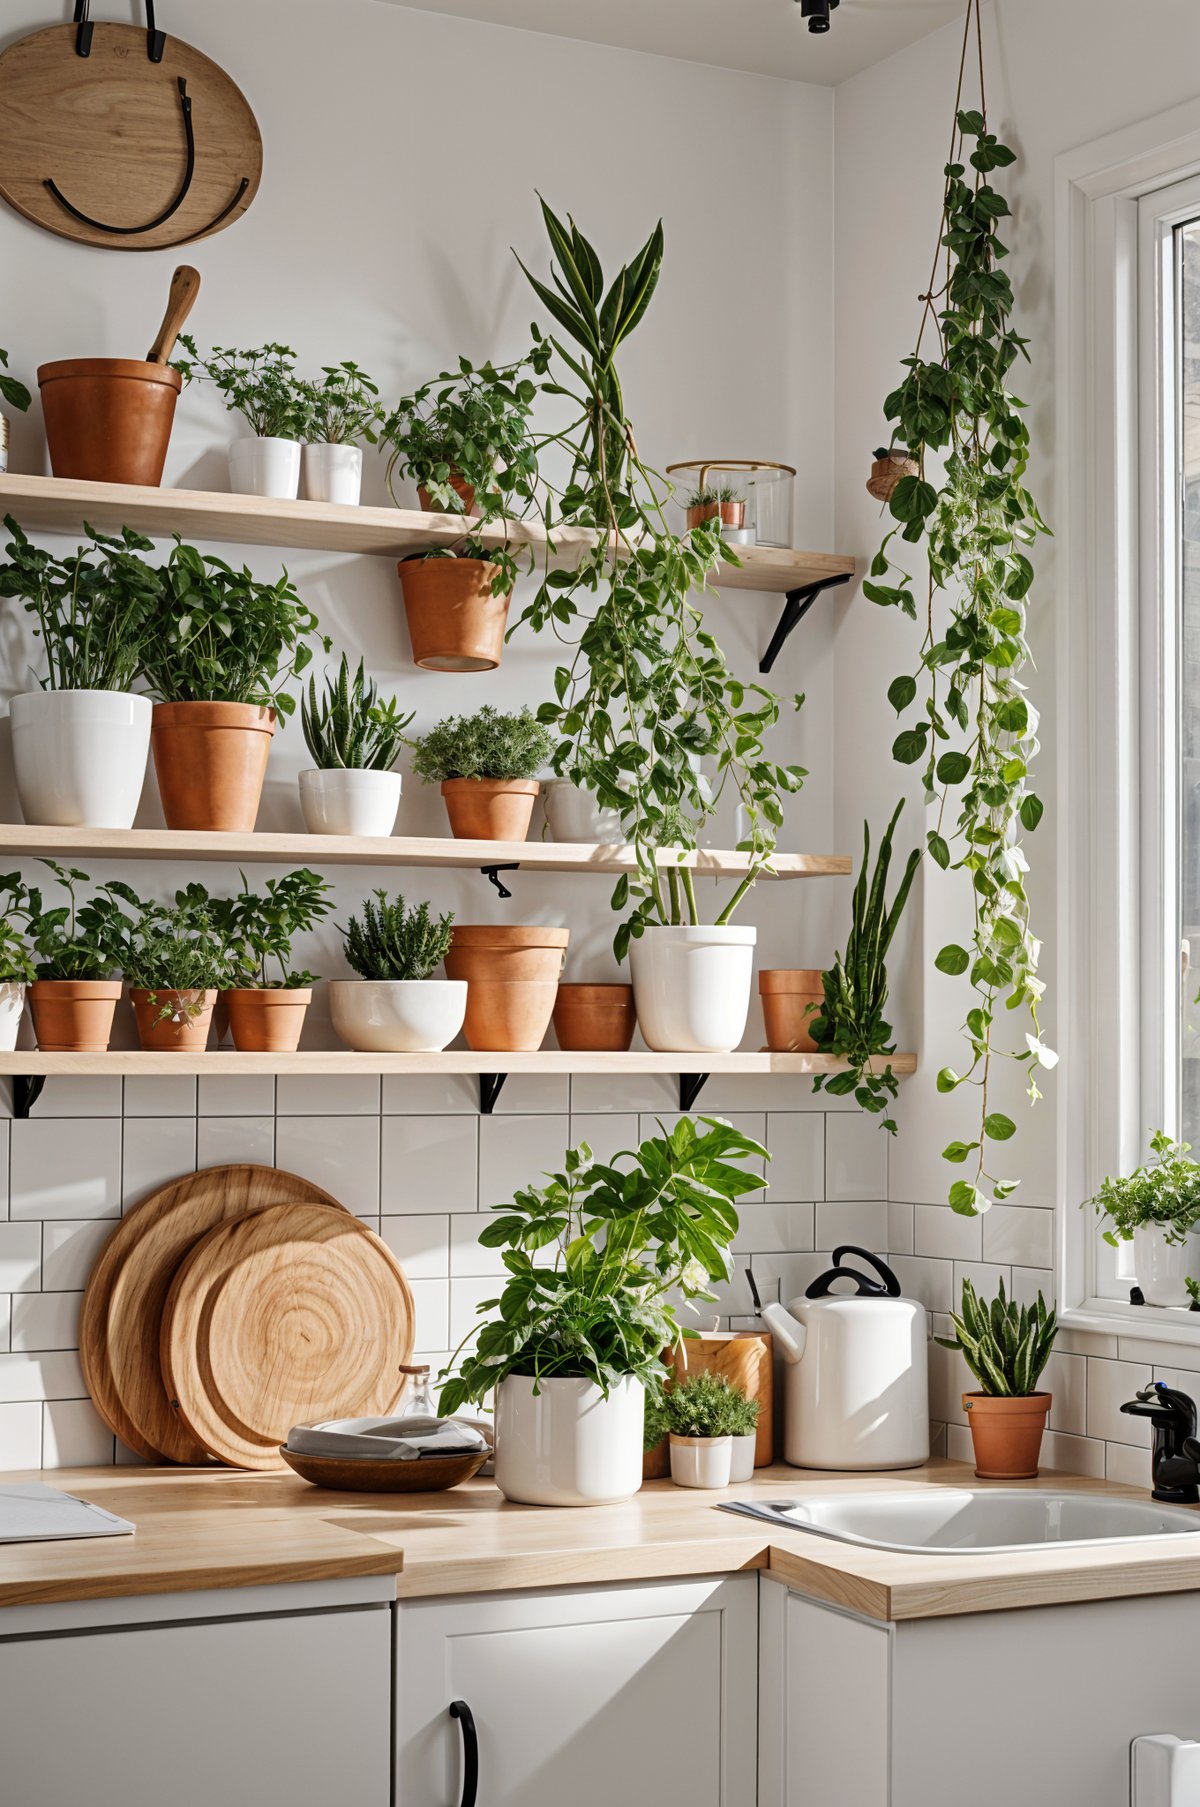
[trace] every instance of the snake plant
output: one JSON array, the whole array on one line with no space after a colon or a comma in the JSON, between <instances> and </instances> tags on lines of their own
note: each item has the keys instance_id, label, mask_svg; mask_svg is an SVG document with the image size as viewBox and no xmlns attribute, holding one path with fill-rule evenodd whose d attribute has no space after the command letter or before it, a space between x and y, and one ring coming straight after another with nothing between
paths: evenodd
<instances>
[{"instance_id":1,"label":"snake plant","mask_svg":"<svg viewBox=\"0 0 1200 1807\"><path fill-rule=\"evenodd\" d=\"M307 697L301 700L302 727L308 750L320 770L351 769L389 770L394 763L414 715L399 715L394 697L381 704L375 682L366 679L362 659L352 680L344 652L335 678L327 678L324 695L318 698L314 679L310 677Z\"/></svg>"},{"instance_id":2,"label":"snake plant","mask_svg":"<svg viewBox=\"0 0 1200 1807\"><path fill-rule=\"evenodd\" d=\"M1025 1307L1006 1297L1003 1279L999 1282L998 1297L989 1304L980 1298L969 1278L963 1280L961 1313L951 1315L955 1338L937 1337L940 1346L960 1350L984 1394L994 1397L1023 1397L1033 1394L1051 1353L1057 1332L1056 1311L1047 1307L1040 1290L1035 1304Z\"/></svg>"}]
</instances>

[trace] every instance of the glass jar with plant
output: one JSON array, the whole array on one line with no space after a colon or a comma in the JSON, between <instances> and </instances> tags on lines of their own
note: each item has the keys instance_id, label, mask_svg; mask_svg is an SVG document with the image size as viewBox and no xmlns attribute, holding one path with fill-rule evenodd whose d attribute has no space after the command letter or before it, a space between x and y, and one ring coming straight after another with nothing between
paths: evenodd
<instances>
[{"instance_id":1,"label":"glass jar with plant","mask_svg":"<svg viewBox=\"0 0 1200 1807\"><path fill-rule=\"evenodd\" d=\"M68 827L130 828L134 821L144 781L151 730L151 703L132 689L155 614L162 578L140 555L153 549L150 541L126 528L118 538L87 530L90 543L62 556L34 547L11 515L4 520L11 538L5 549L10 562L0 567L0 596L21 601L42 646L47 670L38 687L13 696L10 705L15 776L22 813L28 823Z\"/></svg>"},{"instance_id":2,"label":"glass jar with plant","mask_svg":"<svg viewBox=\"0 0 1200 1807\"><path fill-rule=\"evenodd\" d=\"M231 487L235 492L293 501L298 493L300 470L300 443L306 428L305 398L295 367L297 354L289 347L275 342L247 351L215 346L205 357L200 354L193 336L180 333L178 342L187 354L171 362L185 382L209 382L219 391L229 411L242 415L254 437L234 441L229 452Z\"/></svg>"},{"instance_id":3,"label":"glass jar with plant","mask_svg":"<svg viewBox=\"0 0 1200 1807\"><path fill-rule=\"evenodd\" d=\"M366 679L362 659L353 678L344 653L336 673L326 676L324 690L319 696L314 677L309 679L307 696L301 698L301 719L305 741L315 767L299 774L300 802L307 830L317 834L339 834L382 838L392 835L402 791L402 777L392 769L414 715L399 713L395 697L381 701L375 681Z\"/></svg>"},{"instance_id":4,"label":"glass jar with plant","mask_svg":"<svg viewBox=\"0 0 1200 1807\"><path fill-rule=\"evenodd\" d=\"M1131 1241L1137 1284L1147 1305L1163 1307L1188 1307L1192 1297L1190 1276L1200 1275L1200 1166L1190 1158L1190 1143L1176 1142L1160 1129L1149 1140L1153 1159L1126 1177L1106 1178L1094 1199L1087 1201L1111 1227L1103 1232L1105 1241L1112 1247Z\"/></svg>"},{"instance_id":5,"label":"glass jar with plant","mask_svg":"<svg viewBox=\"0 0 1200 1807\"><path fill-rule=\"evenodd\" d=\"M356 363L345 361L337 365L324 367L320 381L304 380L300 386L304 422L303 475L306 498L313 501L355 506L360 502L363 458L362 443L376 444L380 414L378 386Z\"/></svg>"},{"instance_id":6,"label":"glass jar with plant","mask_svg":"<svg viewBox=\"0 0 1200 1807\"><path fill-rule=\"evenodd\" d=\"M206 831L253 832L276 720L293 714L296 702L286 686L311 663L313 638L328 652L332 643L318 631L317 617L298 595L285 570L273 584L256 580L246 566L239 570L178 540L164 568L155 614L139 665L155 699L151 742L167 828Z\"/></svg>"},{"instance_id":7,"label":"glass jar with plant","mask_svg":"<svg viewBox=\"0 0 1200 1807\"><path fill-rule=\"evenodd\" d=\"M0 1051L12 1051L16 1046L28 987L36 975L32 956L24 931L28 918L28 890L19 874L14 872L0 877Z\"/></svg>"},{"instance_id":8,"label":"glass jar with plant","mask_svg":"<svg viewBox=\"0 0 1200 1807\"><path fill-rule=\"evenodd\" d=\"M774 693L736 678L691 595L710 586L723 555L720 512L681 538L670 531L666 509L671 485L642 461L626 409L616 360L620 347L644 316L659 280L664 250L662 223L606 290L600 260L572 220L565 224L542 203L552 254L552 286L525 272L562 334L536 343L547 350L553 389L572 402L575 419L551 439L570 462L565 488L545 491L545 520L552 544L558 527L587 529L589 542L576 569L548 569L521 619L566 638L583 617L567 662L555 674L555 699L538 713L558 734L554 770L595 794L601 807L618 809L638 861L636 874L618 880L612 903L627 916L616 933L618 958L629 952L643 1036L653 1048L701 1052L733 1049L741 1039L748 1011L755 931L730 919L773 854L785 796L799 789L805 773L768 757L765 741L782 708ZM674 850L691 850L728 787L745 811L747 874L712 925L702 925L690 869Z\"/></svg>"},{"instance_id":9,"label":"glass jar with plant","mask_svg":"<svg viewBox=\"0 0 1200 1807\"><path fill-rule=\"evenodd\" d=\"M722 1374L703 1371L684 1375L667 1389L662 1402L662 1414L669 1438L671 1478L677 1485L708 1489L725 1487L733 1479L751 1479L760 1404ZM739 1473L735 1476L732 1470L735 1440L739 1440ZM749 1454L749 1471L745 1469L745 1454Z\"/></svg>"},{"instance_id":10,"label":"glass jar with plant","mask_svg":"<svg viewBox=\"0 0 1200 1807\"><path fill-rule=\"evenodd\" d=\"M132 927L125 957L125 971L142 1048L159 1052L200 1052L206 1047L218 993L228 988L233 975L230 945L216 923L214 906L205 887L195 881L175 893L173 903L142 903Z\"/></svg>"},{"instance_id":11,"label":"glass jar with plant","mask_svg":"<svg viewBox=\"0 0 1200 1807\"><path fill-rule=\"evenodd\" d=\"M1037 1476L1040 1446L1053 1395L1038 1389L1038 1382L1051 1355L1057 1332L1057 1318L1039 1291L1036 1303L1024 1306L1007 1297L1001 1278L997 1297L989 1303L980 1298L970 1280L964 1278L960 1312L950 1314L955 1337L935 1339L942 1347L961 1352L981 1390L963 1393L962 1402L968 1414L978 1477L992 1479L1023 1479Z\"/></svg>"},{"instance_id":12,"label":"glass jar with plant","mask_svg":"<svg viewBox=\"0 0 1200 1807\"><path fill-rule=\"evenodd\" d=\"M358 978L330 982L331 1015L336 1033L352 1048L366 1052L435 1052L443 1050L462 1029L468 1000L465 981L432 977L451 947L453 913L434 917L427 902L409 908L400 894L393 899L381 888L364 901L360 915L351 917L343 933L347 962Z\"/></svg>"},{"instance_id":13,"label":"glass jar with plant","mask_svg":"<svg viewBox=\"0 0 1200 1807\"><path fill-rule=\"evenodd\" d=\"M552 754L552 737L527 707L507 714L487 704L473 715L445 718L426 734L412 740L414 771L427 783L439 783L454 838L525 841L540 786L534 775L543 769Z\"/></svg>"},{"instance_id":14,"label":"glass jar with plant","mask_svg":"<svg viewBox=\"0 0 1200 1807\"><path fill-rule=\"evenodd\" d=\"M597 1163L587 1143L566 1152L562 1171L518 1193L479 1234L482 1246L501 1251L507 1277L502 1293L478 1306L482 1325L458 1349L443 1377L439 1409L451 1416L468 1402L483 1404L496 1389L496 1481L507 1498L533 1504L582 1506L630 1497L641 1486L644 1389L661 1385L664 1352L676 1348L683 1334L673 1300L711 1299L710 1283L728 1279L738 1219L734 1201L764 1184L745 1164L764 1158L763 1146L717 1118L683 1118L672 1129Z\"/></svg>"},{"instance_id":15,"label":"glass jar with plant","mask_svg":"<svg viewBox=\"0 0 1200 1807\"><path fill-rule=\"evenodd\" d=\"M415 481L420 508L470 518L462 534L432 551L407 558L398 564L415 663L424 668L442 670L486 670L500 663L510 594L523 557L505 530L484 535L483 529L527 514L536 497L538 480L537 444L529 426L537 387L533 379L545 366L545 349L537 346L528 357L502 367L460 359L458 372L446 372L403 399L381 419L381 436L389 448L387 482L394 501L398 479Z\"/></svg>"},{"instance_id":16,"label":"glass jar with plant","mask_svg":"<svg viewBox=\"0 0 1200 1807\"><path fill-rule=\"evenodd\" d=\"M212 920L228 949L230 972L224 990L234 1045L241 1052L291 1053L297 1049L317 975L292 965L292 942L296 935L311 932L333 909L330 884L306 867L266 881L264 893L251 892L242 871L240 891L232 897L212 900Z\"/></svg>"},{"instance_id":17,"label":"glass jar with plant","mask_svg":"<svg viewBox=\"0 0 1200 1807\"><path fill-rule=\"evenodd\" d=\"M136 893L124 882L114 880L101 884L89 899L80 902L78 887L92 883L86 871L44 860L66 895L66 902L47 907L40 888L29 887L22 905L36 976L28 995L38 1047L45 1052L101 1053L107 1050L117 1003L124 989L120 975L125 971L136 914L145 908Z\"/></svg>"},{"instance_id":18,"label":"glass jar with plant","mask_svg":"<svg viewBox=\"0 0 1200 1807\"><path fill-rule=\"evenodd\" d=\"M710 484L691 491L684 502L688 531L714 519L718 519L723 527L741 531L745 526L746 492L730 484L714 485Z\"/></svg>"}]
</instances>

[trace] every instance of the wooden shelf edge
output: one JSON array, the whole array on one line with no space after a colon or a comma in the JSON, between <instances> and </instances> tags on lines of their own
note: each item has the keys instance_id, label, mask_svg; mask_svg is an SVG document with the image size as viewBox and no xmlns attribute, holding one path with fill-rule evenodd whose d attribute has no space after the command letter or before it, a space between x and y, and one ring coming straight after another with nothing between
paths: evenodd
<instances>
[{"instance_id":1,"label":"wooden shelf edge","mask_svg":"<svg viewBox=\"0 0 1200 1807\"><path fill-rule=\"evenodd\" d=\"M44 1053L36 1049L0 1053L0 1077L215 1075L366 1075L595 1074L649 1075L701 1071L707 1074L812 1076L844 1070L846 1062L821 1054L780 1054L761 1052L704 1053L635 1051L626 1054L548 1051L532 1053L456 1050L433 1054L372 1054L333 1050L314 1050L284 1055L241 1053L230 1048L176 1055L120 1048L103 1054ZM899 1053L875 1065L889 1065L899 1078L917 1070L916 1053Z\"/></svg>"}]
</instances>

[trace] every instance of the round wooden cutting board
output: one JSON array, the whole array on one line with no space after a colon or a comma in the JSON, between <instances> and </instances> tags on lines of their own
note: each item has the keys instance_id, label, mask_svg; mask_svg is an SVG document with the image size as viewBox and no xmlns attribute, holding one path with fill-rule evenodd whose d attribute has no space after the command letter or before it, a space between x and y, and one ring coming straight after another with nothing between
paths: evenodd
<instances>
[{"instance_id":1,"label":"round wooden cutting board","mask_svg":"<svg viewBox=\"0 0 1200 1807\"><path fill-rule=\"evenodd\" d=\"M222 1461L252 1470L284 1467L279 1448L296 1422L389 1413L399 1399L414 1337L414 1304L401 1266L381 1239L349 1213L316 1205L287 1203L212 1230L184 1260L173 1281L162 1316L161 1371L182 1419L200 1444Z\"/></svg>"},{"instance_id":2,"label":"round wooden cutting board","mask_svg":"<svg viewBox=\"0 0 1200 1807\"><path fill-rule=\"evenodd\" d=\"M127 1446L150 1461L166 1458L183 1463L208 1462L209 1454L180 1421L163 1384L158 1352L162 1311L177 1266L198 1240L219 1223L291 1201L341 1209L336 1200L306 1179L278 1169L243 1163L209 1168L183 1177L145 1199L116 1226L88 1281L80 1315L80 1354L86 1385L103 1420Z\"/></svg>"}]
</instances>

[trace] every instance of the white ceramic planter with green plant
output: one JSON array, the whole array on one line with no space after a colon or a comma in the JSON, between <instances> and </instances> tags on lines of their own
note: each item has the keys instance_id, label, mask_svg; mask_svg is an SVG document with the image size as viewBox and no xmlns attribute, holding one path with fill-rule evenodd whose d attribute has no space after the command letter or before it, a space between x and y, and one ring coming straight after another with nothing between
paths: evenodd
<instances>
[{"instance_id":1,"label":"white ceramic planter with green plant","mask_svg":"<svg viewBox=\"0 0 1200 1807\"><path fill-rule=\"evenodd\" d=\"M393 833L402 792L402 776L392 769L413 716L399 714L394 696L381 703L375 682L366 680L362 660L352 678L345 654L335 675L328 677L320 697L312 678L301 704L302 729L314 766L299 773L300 801L306 827L310 833L385 838Z\"/></svg>"},{"instance_id":2,"label":"white ceramic planter with green plant","mask_svg":"<svg viewBox=\"0 0 1200 1807\"><path fill-rule=\"evenodd\" d=\"M1194 1296L1192 1284L1200 1283L1200 1165L1190 1159L1190 1144L1174 1141L1161 1130L1151 1137L1152 1160L1126 1177L1106 1178L1091 1204L1110 1227L1102 1233L1111 1247L1131 1242L1136 1280L1147 1306L1188 1307Z\"/></svg>"},{"instance_id":3,"label":"white ceramic planter with green plant","mask_svg":"<svg viewBox=\"0 0 1200 1807\"><path fill-rule=\"evenodd\" d=\"M295 367L296 354L288 347L274 342L249 351L218 347L202 358L192 335L180 334L178 341L188 355L172 361L186 382L210 381L223 397L229 411L242 415L252 434L234 441L229 450L230 483L234 492L281 500L296 500L300 482L301 445L306 423L304 395Z\"/></svg>"},{"instance_id":4,"label":"white ceramic planter with green plant","mask_svg":"<svg viewBox=\"0 0 1200 1807\"><path fill-rule=\"evenodd\" d=\"M434 919L426 902L409 910L402 895L392 899L380 889L364 901L360 916L352 916L344 933L346 959L359 978L330 982L331 1015L336 1032L350 1047L363 1052L434 1052L443 1050L461 1032L466 1014L468 989L466 980L432 977L450 949L453 914Z\"/></svg>"},{"instance_id":5,"label":"white ceramic planter with green plant","mask_svg":"<svg viewBox=\"0 0 1200 1807\"><path fill-rule=\"evenodd\" d=\"M710 1372L689 1373L668 1388L662 1402L661 1414L669 1437L671 1478L677 1485L702 1489L717 1489L752 1477L759 1405L724 1376ZM736 1474L733 1467L735 1452L738 1459Z\"/></svg>"},{"instance_id":6,"label":"white ceramic planter with green plant","mask_svg":"<svg viewBox=\"0 0 1200 1807\"><path fill-rule=\"evenodd\" d=\"M28 890L18 875L10 874L0 882L0 1052L15 1051L24 1010L28 986L36 976L32 956L21 925L28 923Z\"/></svg>"},{"instance_id":7,"label":"white ceramic planter with green plant","mask_svg":"<svg viewBox=\"0 0 1200 1807\"><path fill-rule=\"evenodd\" d=\"M347 506L360 503L363 462L362 442L376 443L379 412L377 384L352 361L325 367L320 381L302 381L300 388L304 416L302 466L305 498L312 501Z\"/></svg>"}]
</instances>

